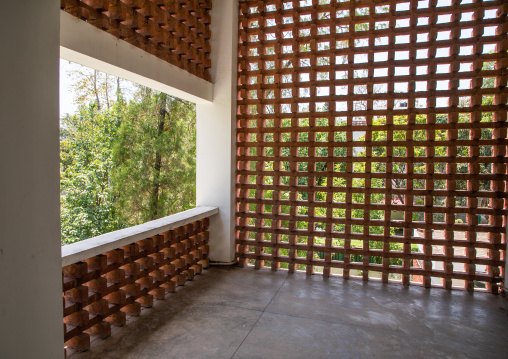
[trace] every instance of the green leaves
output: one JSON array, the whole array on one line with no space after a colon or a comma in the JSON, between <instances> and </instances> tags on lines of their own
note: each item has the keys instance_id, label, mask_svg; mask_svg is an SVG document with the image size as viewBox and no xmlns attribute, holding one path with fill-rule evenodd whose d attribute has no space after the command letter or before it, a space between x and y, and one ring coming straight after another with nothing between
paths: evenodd
<instances>
[{"instance_id":1,"label":"green leaves","mask_svg":"<svg viewBox=\"0 0 508 359\"><path fill-rule=\"evenodd\" d=\"M107 110L99 111L94 101L82 106L76 115L62 117L61 122L61 204L62 244L71 243L195 207L195 109L194 105L140 86L134 99L128 103L122 100L116 102Z\"/></svg>"},{"instance_id":2,"label":"green leaves","mask_svg":"<svg viewBox=\"0 0 508 359\"><path fill-rule=\"evenodd\" d=\"M61 205L62 243L67 244L121 228L123 228L116 217L116 211L114 205L114 198L109 188L109 176L112 166L112 143L119 121L116 109L111 111L99 112L94 104L87 107L82 106L78 114L71 116L67 116L61 119Z\"/></svg>"},{"instance_id":3,"label":"green leaves","mask_svg":"<svg viewBox=\"0 0 508 359\"><path fill-rule=\"evenodd\" d=\"M115 164L113 172L113 188L118 197L119 211L126 224L133 225L164 216L194 207L195 197L195 105L146 89L140 89L136 99L136 106L131 106L125 116L119 129L113 156Z\"/></svg>"}]
</instances>

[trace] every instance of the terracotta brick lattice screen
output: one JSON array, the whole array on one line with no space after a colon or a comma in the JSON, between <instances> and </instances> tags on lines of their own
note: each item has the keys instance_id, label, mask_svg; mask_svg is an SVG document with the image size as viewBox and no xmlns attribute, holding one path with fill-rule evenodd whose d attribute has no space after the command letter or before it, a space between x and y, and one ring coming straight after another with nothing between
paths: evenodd
<instances>
[{"instance_id":1,"label":"terracotta brick lattice screen","mask_svg":"<svg viewBox=\"0 0 508 359\"><path fill-rule=\"evenodd\" d=\"M208 70L211 66L209 40L211 36L209 25L211 20L209 12L212 6L212 0L67 0L61 0L61 8L67 12L101 29L201 78L210 81L210 76Z\"/></svg>"},{"instance_id":2,"label":"terracotta brick lattice screen","mask_svg":"<svg viewBox=\"0 0 508 359\"><path fill-rule=\"evenodd\" d=\"M187 280L191 280L209 265L208 255L209 219L206 218L152 237L148 238L71 265L63 267L63 285L65 340L67 346L82 351L88 350L90 346L90 335L106 338L111 335L111 325L120 326L126 324L126 315L140 316L141 307L151 307L154 299L164 299L167 292L173 292L178 285L184 285Z\"/></svg>"},{"instance_id":3,"label":"terracotta brick lattice screen","mask_svg":"<svg viewBox=\"0 0 508 359\"><path fill-rule=\"evenodd\" d=\"M508 59L507 15L508 5L505 1L441 0L419 1L275 0L241 2L239 33L239 75L237 128L237 254L241 264L305 271L309 274L355 276L429 286L498 292L504 269L506 218L507 75Z\"/></svg>"}]
</instances>

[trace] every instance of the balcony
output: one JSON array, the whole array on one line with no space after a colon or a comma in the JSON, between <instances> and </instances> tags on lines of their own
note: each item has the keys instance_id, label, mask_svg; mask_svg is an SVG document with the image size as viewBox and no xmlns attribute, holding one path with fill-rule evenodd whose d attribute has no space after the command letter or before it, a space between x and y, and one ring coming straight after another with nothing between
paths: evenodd
<instances>
[{"instance_id":1,"label":"balcony","mask_svg":"<svg viewBox=\"0 0 508 359\"><path fill-rule=\"evenodd\" d=\"M413 286L406 288L399 285L334 278L324 279L319 276L306 277L304 273L289 274L285 271L273 272L267 269L255 270L251 268L213 266L160 301L156 301L151 309L143 309L140 317L129 317L125 326L119 328L113 327L111 337L104 340L97 338L92 340L91 350L83 353L68 351L68 359L109 358L296 358L402 358L407 357L424 358L477 358L487 356L491 358L504 358L508 349L505 333L507 325L508 304L505 298L484 293L471 293Z\"/></svg>"},{"instance_id":2,"label":"balcony","mask_svg":"<svg viewBox=\"0 0 508 359\"><path fill-rule=\"evenodd\" d=\"M307 276L304 272L272 271L267 268L228 266L208 266L208 218L217 214L217 209L212 207L199 208L64 247L63 262L64 312L68 358L228 358L379 357L479 357L488 353L489 357L502 358L508 350L505 333L508 304L504 296L401 285L373 280L365 282L337 277Z\"/></svg>"},{"instance_id":3,"label":"balcony","mask_svg":"<svg viewBox=\"0 0 508 359\"><path fill-rule=\"evenodd\" d=\"M133 358L408 357L506 357L508 327L506 294L507 164L507 1L432 0L428 1L224 0L212 0L146 1L44 0L19 7L19 1L4 0L0 8L2 45L8 50L0 60L2 79L0 149L2 156L0 236L0 354L9 358L64 358L64 350L70 358ZM58 55L197 103L196 205L215 207L218 213L178 220L169 219L97 238L62 250L59 242Z\"/></svg>"}]
</instances>

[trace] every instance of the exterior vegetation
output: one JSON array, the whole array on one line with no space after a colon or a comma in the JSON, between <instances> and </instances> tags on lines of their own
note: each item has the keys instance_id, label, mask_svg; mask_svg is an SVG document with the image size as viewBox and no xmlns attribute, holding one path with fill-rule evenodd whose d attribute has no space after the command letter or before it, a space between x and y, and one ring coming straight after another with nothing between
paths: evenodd
<instances>
[{"instance_id":1,"label":"exterior vegetation","mask_svg":"<svg viewBox=\"0 0 508 359\"><path fill-rule=\"evenodd\" d=\"M159 218L195 207L195 105L145 87L130 85L135 93L129 101L124 98L120 79L83 68L76 75L74 90L79 109L76 114L62 117L60 134L61 152L61 206L62 244L68 244L119 229Z\"/></svg>"}]
</instances>

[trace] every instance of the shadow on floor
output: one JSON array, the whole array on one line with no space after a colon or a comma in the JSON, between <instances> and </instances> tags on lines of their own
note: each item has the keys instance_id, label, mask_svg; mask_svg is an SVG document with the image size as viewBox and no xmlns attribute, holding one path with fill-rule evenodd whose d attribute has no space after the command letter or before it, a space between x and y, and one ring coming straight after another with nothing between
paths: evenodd
<instances>
[{"instance_id":1,"label":"shadow on floor","mask_svg":"<svg viewBox=\"0 0 508 359\"><path fill-rule=\"evenodd\" d=\"M215 358L479 358L508 358L508 301L502 296L480 293L471 293L433 288L411 287L375 282L346 281L341 278L324 279L320 276L306 277L304 273L289 274L284 271L275 272L233 267L212 267L201 275L156 303L153 308L143 309L141 317L130 317L126 326L113 329L111 338L92 340L91 350L83 353L69 351L67 357L72 359Z\"/></svg>"}]
</instances>

